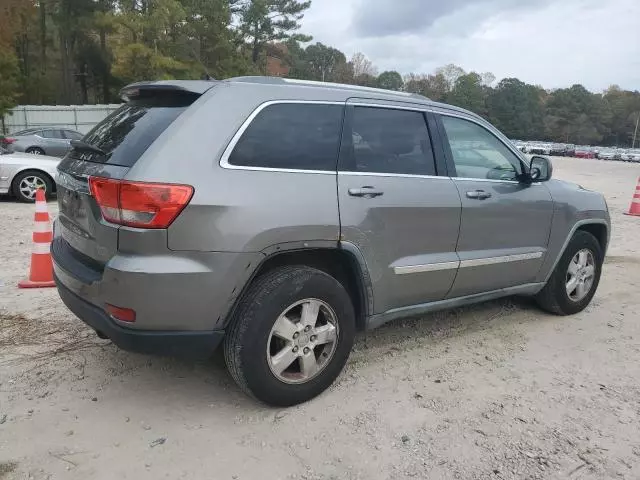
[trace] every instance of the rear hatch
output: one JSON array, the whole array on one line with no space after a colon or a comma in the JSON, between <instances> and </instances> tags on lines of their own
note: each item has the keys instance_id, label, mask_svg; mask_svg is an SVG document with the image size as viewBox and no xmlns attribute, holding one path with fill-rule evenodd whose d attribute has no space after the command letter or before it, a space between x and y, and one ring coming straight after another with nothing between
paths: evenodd
<instances>
[{"instance_id":1,"label":"rear hatch","mask_svg":"<svg viewBox=\"0 0 640 480\"><path fill-rule=\"evenodd\" d=\"M74 263L80 263L98 274L118 250L118 230L123 224L145 228L166 228L166 224L153 220L149 223L151 213L138 211L136 206L154 202L152 197L167 198L166 186L127 182L123 180L130 169L140 158L152 143L203 93L216 83L195 81L191 82L159 82L135 84L125 88L122 92L125 103L95 127L80 141L72 141L72 149L58 167L57 185L59 213L56 229L56 240L53 247L58 258L73 257ZM121 207L120 195L126 189L129 204ZM150 192L141 191L140 185L154 189ZM169 201L174 200L175 192L169 191Z\"/></svg>"}]
</instances>

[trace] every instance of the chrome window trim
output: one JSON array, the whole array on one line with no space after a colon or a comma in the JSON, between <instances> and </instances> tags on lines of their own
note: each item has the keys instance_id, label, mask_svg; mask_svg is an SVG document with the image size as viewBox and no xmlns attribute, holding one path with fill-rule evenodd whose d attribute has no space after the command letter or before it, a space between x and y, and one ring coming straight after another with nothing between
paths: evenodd
<instances>
[{"instance_id":1,"label":"chrome window trim","mask_svg":"<svg viewBox=\"0 0 640 480\"><path fill-rule=\"evenodd\" d=\"M231 139L224 151L218 164L223 168L233 170L241 170L271 172L292 173L300 173L330 175L336 175L336 171L317 170L295 169L234 165L229 163L229 159L231 154L242 136L256 117L267 107L278 104L301 104L324 105L337 105L344 106L346 102L340 101L325 101L303 100L271 100L258 105L240 127Z\"/></svg>"},{"instance_id":2,"label":"chrome window trim","mask_svg":"<svg viewBox=\"0 0 640 480\"><path fill-rule=\"evenodd\" d=\"M363 176L386 177L413 178L447 180L451 180L451 177L445 176L422 175L412 174L389 173L375 172L365 172L357 171L359 172L345 171L338 171L338 176Z\"/></svg>"},{"instance_id":3,"label":"chrome window trim","mask_svg":"<svg viewBox=\"0 0 640 480\"><path fill-rule=\"evenodd\" d=\"M420 113L427 113L429 106L427 105L421 105L417 104L414 106L403 105L401 106L393 104L382 104L365 102L358 100L360 101L347 101L346 106L362 107L379 108L399 110L412 111Z\"/></svg>"},{"instance_id":4,"label":"chrome window trim","mask_svg":"<svg viewBox=\"0 0 640 480\"><path fill-rule=\"evenodd\" d=\"M464 120L474 123L489 133L501 143L519 159L521 163L521 167L526 168L526 161L521 155L523 154L512 145L506 143L490 129L486 125L470 116L440 111L434 112L442 116L447 116ZM493 180L495 181L502 182L519 183L518 181L510 180L511 181L503 180ZM464 177L467 180L484 180L482 179L472 179ZM462 177L451 177L454 178L464 178Z\"/></svg>"},{"instance_id":5,"label":"chrome window trim","mask_svg":"<svg viewBox=\"0 0 640 480\"><path fill-rule=\"evenodd\" d=\"M491 265L538 259L544 255L543 251L536 252L490 257L448 262L443 262L428 264L401 266L393 267L394 273L398 275L439 271L451 269L474 267Z\"/></svg>"}]
</instances>

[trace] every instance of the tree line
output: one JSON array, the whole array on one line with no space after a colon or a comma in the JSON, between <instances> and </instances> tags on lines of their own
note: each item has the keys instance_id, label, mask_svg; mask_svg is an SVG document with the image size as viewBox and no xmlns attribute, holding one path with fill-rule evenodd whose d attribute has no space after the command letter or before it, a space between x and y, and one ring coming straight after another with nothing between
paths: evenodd
<instances>
[{"instance_id":1,"label":"tree line","mask_svg":"<svg viewBox=\"0 0 640 480\"><path fill-rule=\"evenodd\" d=\"M497 82L491 73L466 72L456 65L448 65L428 74L411 73L403 76L397 71L379 71L363 53L357 53L348 59L339 49L311 41L311 37L301 32L301 20L312 2L303 0L2 0L0 11L0 115L17 104L73 104L118 102L118 90L128 83L141 80L168 79L226 78L239 75L277 74L294 78L354 84L422 94L432 99L466 108L488 119L511 138L545 140L567 143L630 146L640 111L640 92L624 90L614 85L600 93L592 93L579 84L551 91L510 77Z\"/></svg>"}]
</instances>

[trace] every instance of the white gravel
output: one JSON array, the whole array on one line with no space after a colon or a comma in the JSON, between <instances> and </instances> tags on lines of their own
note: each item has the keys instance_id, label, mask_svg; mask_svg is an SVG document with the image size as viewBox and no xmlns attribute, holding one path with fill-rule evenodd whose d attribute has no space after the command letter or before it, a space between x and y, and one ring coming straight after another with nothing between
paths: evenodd
<instances>
[{"instance_id":1,"label":"white gravel","mask_svg":"<svg viewBox=\"0 0 640 480\"><path fill-rule=\"evenodd\" d=\"M0 200L0 479L276 479L575 479L640 479L640 217L625 216L640 168L627 163L555 158L555 176L604 192L613 218L612 242L600 287L592 305L576 316L562 318L544 314L527 300L513 299L393 323L360 338L345 371L331 390L305 405L285 410L267 409L244 396L228 376L220 359L197 363L126 353L97 338L64 308L54 289L18 290L15 284L28 273L33 206Z\"/></svg>"}]
</instances>

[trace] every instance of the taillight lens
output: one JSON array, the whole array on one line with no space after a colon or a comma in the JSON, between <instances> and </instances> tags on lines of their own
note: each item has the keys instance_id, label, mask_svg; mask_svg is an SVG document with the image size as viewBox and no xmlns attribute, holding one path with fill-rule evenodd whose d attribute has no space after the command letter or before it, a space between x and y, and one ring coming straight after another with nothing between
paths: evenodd
<instances>
[{"instance_id":1,"label":"taillight lens","mask_svg":"<svg viewBox=\"0 0 640 480\"><path fill-rule=\"evenodd\" d=\"M13 143L17 140L14 138L7 137L0 139L0 142L6 145L8 145Z\"/></svg>"},{"instance_id":2,"label":"taillight lens","mask_svg":"<svg viewBox=\"0 0 640 480\"><path fill-rule=\"evenodd\" d=\"M187 185L135 182L96 177L90 177L89 182L91 193L100 207L104 219L116 224L141 228L167 228L188 204L194 192L193 187Z\"/></svg>"}]
</instances>

